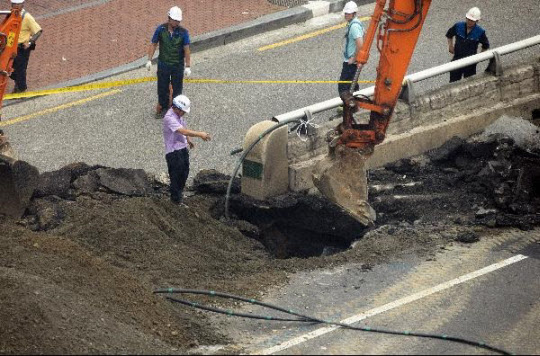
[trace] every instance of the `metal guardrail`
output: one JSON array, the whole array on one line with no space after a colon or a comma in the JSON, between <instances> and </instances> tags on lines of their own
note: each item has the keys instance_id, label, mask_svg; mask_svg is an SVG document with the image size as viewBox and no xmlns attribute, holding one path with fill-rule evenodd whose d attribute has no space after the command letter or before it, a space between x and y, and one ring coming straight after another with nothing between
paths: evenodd
<instances>
[{"instance_id":1,"label":"metal guardrail","mask_svg":"<svg viewBox=\"0 0 540 356\"><path fill-rule=\"evenodd\" d=\"M540 35L539 35L493 49L468 57L415 73L409 75L405 77L403 82L404 88L401 95L410 102L414 100L414 88L413 83L444 74L456 69L488 60L494 59L494 64L490 71L496 75L502 75L502 66L500 56L531 47L540 44ZM342 100L338 97L326 101L315 104L283 114L274 117L272 120L282 122L286 120L305 118L307 111L313 114L336 108L342 104ZM373 86L355 92L354 95L360 95L369 97L373 95L375 87Z\"/></svg>"}]
</instances>

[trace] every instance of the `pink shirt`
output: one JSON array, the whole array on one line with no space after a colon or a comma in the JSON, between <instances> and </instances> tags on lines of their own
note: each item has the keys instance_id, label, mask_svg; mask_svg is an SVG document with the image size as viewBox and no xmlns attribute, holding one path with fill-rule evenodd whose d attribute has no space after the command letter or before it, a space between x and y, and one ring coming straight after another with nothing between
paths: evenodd
<instances>
[{"instance_id":1,"label":"pink shirt","mask_svg":"<svg viewBox=\"0 0 540 356\"><path fill-rule=\"evenodd\" d=\"M188 146L186 136L177 132L178 129L183 128L187 128L186 124L183 118L175 113L172 108L168 110L163 119L163 132L166 155L167 154L177 150L180 150Z\"/></svg>"}]
</instances>

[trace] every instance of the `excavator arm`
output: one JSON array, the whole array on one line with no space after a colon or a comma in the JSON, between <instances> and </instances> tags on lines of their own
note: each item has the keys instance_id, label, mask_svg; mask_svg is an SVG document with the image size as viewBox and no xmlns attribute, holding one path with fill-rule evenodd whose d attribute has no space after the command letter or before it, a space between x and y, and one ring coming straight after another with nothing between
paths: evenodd
<instances>
[{"instance_id":1,"label":"excavator arm","mask_svg":"<svg viewBox=\"0 0 540 356\"><path fill-rule=\"evenodd\" d=\"M1 129L3 123L0 123L0 214L3 214L18 218L22 216L33 193L38 180L39 173L37 169L26 162L18 160L13 150L8 141L7 137ZM17 54L17 46L21 27L22 19L21 13L17 8L10 11L0 11L0 15L6 15L0 25L0 110L2 106L2 102L7 86L9 76L13 70L13 62Z\"/></svg>"},{"instance_id":2,"label":"excavator arm","mask_svg":"<svg viewBox=\"0 0 540 356\"><path fill-rule=\"evenodd\" d=\"M384 141L390 120L402 88L402 84L431 2L431 0L377 0L374 12L361 49L356 59L358 67L349 91L342 92L340 96L344 103L343 122L328 135L329 147L329 155L316 166L313 175L314 184L327 198L340 206L358 221L366 225L373 223L375 215L368 202L368 191L365 167L366 161L373 152L374 146ZM380 54L373 100L365 97L354 97L353 91L363 67L368 61L370 50L374 41ZM360 124L356 122L354 114L361 110L371 111L368 124Z\"/></svg>"},{"instance_id":3,"label":"excavator arm","mask_svg":"<svg viewBox=\"0 0 540 356\"><path fill-rule=\"evenodd\" d=\"M0 108L2 107L2 103L6 88L7 88L8 79L13 70L13 62L17 54L18 40L22 22L22 18L20 10L16 9L12 9L11 11L0 11L0 15L7 15L0 24Z\"/></svg>"}]
</instances>

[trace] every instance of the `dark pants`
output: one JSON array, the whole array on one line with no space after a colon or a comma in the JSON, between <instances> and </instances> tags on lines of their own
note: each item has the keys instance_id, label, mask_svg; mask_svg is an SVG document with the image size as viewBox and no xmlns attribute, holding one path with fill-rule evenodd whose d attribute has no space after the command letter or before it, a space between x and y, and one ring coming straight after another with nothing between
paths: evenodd
<instances>
[{"instance_id":1,"label":"dark pants","mask_svg":"<svg viewBox=\"0 0 540 356\"><path fill-rule=\"evenodd\" d=\"M181 203L183 191L189 174L189 152L187 148L179 150L166 154L166 160L168 168L168 171L171 183L170 184L170 192L171 200L175 203Z\"/></svg>"},{"instance_id":2,"label":"dark pants","mask_svg":"<svg viewBox=\"0 0 540 356\"><path fill-rule=\"evenodd\" d=\"M476 64L474 64L464 67L451 71L450 72L450 82L453 82L461 80L462 78L466 78L472 76L476 74ZM459 59L460 58L454 58L452 61Z\"/></svg>"},{"instance_id":3,"label":"dark pants","mask_svg":"<svg viewBox=\"0 0 540 356\"><path fill-rule=\"evenodd\" d=\"M348 64L347 62L343 62L342 72L341 73L340 77L340 81L352 81L356 72L357 68L357 64ZM341 83L339 84L338 85L338 92L339 96L343 91L349 91L352 84L348 83ZM358 83L355 87L355 91L359 90L359 86Z\"/></svg>"},{"instance_id":4,"label":"dark pants","mask_svg":"<svg viewBox=\"0 0 540 356\"><path fill-rule=\"evenodd\" d=\"M25 49L22 45L18 45L17 55L13 62L13 67L14 71L9 77L15 81L15 89L18 91L25 91L27 88L26 78L27 74L27 68L30 56L31 48Z\"/></svg>"},{"instance_id":5,"label":"dark pants","mask_svg":"<svg viewBox=\"0 0 540 356\"><path fill-rule=\"evenodd\" d=\"M158 82L157 86L158 94L158 100L162 110L166 110L170 107L169 100L169 85L172 84L173 91L172 96L173 98L181 94L182 94L183 87L184 65L176 65L172 66L158 60L158 67L157 74Z\"/></svg>"}]
</instances>

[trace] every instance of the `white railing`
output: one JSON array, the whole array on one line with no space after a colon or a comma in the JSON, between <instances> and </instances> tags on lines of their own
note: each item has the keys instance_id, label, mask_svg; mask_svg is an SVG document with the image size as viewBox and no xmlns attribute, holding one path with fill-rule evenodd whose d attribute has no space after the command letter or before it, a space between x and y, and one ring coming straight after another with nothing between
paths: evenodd
<instances>
[{"instance_id":1,"label":"white railing","mask_svg":"<svg viewBox=\"0 0 540 356\"><path fill-rule=\"evenodd\" d=\"M409 86L409 100L412 96L412 83L418 82L430 78L449 72L453 70L494 58L498 67L498 61L500 56L528 48L540 44L540 34L527 39L493 49L468 57L415 73L409 75L404 78L404 85ZM274 117L273 120L279 122L292 119L299 119L305 117L307 112L313 114L336 108L342 104L342 100L338 97L332 99L286 113ZM369 96L373 96L375 87L373 86L355 92L355 95Z\"/></svg>"}]
</instances>

